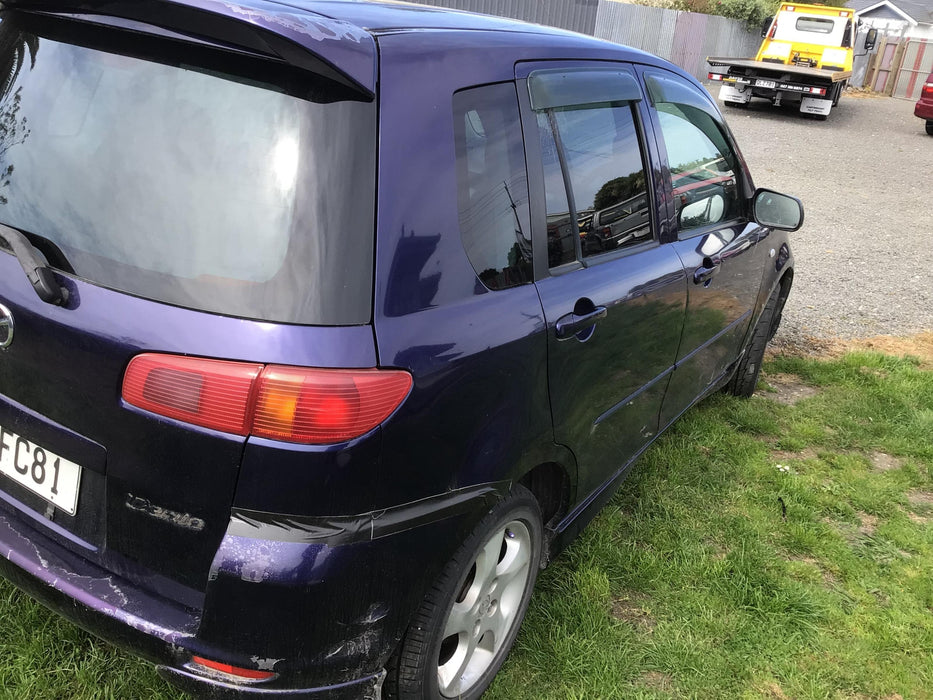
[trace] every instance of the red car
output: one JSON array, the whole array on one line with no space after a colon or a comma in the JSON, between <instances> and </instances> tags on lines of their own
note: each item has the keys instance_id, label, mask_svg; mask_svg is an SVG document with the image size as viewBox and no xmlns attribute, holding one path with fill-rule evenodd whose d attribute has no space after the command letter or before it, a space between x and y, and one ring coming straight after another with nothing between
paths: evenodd
<instances>
[{"instance_id":1,"label":"red car","mask_svg":"<svg viewBox=\"0 0 933 700\"><path fill-rule=\"evenodd\" d=\"M933 135L933 72L928 77L924 86L922 89L920 97L915 107L914 115L926 120L925 126L927 134Z\"/></svg>"}]
</instances>

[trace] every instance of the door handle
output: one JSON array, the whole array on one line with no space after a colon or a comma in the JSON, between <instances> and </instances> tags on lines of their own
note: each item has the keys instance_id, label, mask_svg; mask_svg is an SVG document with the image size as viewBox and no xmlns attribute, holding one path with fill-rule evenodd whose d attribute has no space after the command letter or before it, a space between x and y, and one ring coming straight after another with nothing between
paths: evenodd
<instances>
[{"instance_id":1,"label":"door handle","mask_svg":"<svg viewBox=\"0 0 933 700\"><path fill-rule=\"evenodd\" d=\"M720 268L720 262L714 262L709 258L704 258L702 265L695 270L693 277L695 284L708 283L713 276L717 274Z\"/></svg>"},{"instance_id":2,"label":"door handle","mask_svg":"<svg viewBox=\"0 0 933 700\"><path fill-rule=\"evenodd\" d=\"M564 340L576 335L587 328L594 326L596 322L607 316L607 308L603 306L598 306L591 311L581 315L570 313L558 319L555 325L555 334L558 340Z\"/></svg>"}]
</instances>

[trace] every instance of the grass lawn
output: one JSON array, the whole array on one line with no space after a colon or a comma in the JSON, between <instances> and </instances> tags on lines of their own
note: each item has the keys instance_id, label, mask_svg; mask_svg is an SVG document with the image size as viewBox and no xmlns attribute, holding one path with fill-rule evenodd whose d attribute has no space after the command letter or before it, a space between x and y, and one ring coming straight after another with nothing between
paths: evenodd
<instances>
[{"instance_id":1,"label":"grass lawn","mask_svg":"<svg viewBox=\"0 0 933 700\"><path fill-rule=\"evenodd\" d=\"M645 454L611 503L573 546L543 572L517 647L487 696L495 700L623 698L933 698L933 372L920 369L918 361L857 352L832 361L781 356L767 364L759 392L748 402L719 394L692 410ZM0 698L179 698L146 666L56 618L5 583L0 585Z\"/></svg>"}]
</instances>

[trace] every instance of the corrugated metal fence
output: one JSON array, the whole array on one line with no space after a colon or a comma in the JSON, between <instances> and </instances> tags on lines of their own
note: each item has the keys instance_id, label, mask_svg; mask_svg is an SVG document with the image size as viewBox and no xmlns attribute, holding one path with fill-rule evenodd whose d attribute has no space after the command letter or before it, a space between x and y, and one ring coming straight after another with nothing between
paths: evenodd
<instances>
[{"instance_id":1,"label":"corrugated metal fence","mask_svg":"<svg viewBox=\"0 0 933 700\"><path fill-rule=\"evenodd\" d=\"M418 0L424 4L447 7L513 18L572 30L641 49L670 60L698 78L705 79L707 74L706 57L715 55L745 57L754 56L760 43L758 32L749 32L743 23L721 17L629 4L612 0Z\"/></svg>"},{"instance_id":2,"label":"corrugated metal fence","mask_svg":"<svg viewBox=\"0 0 933 700\"><path fill-rule=\"evenodd\" d=\"M600 0L594 36L648 51L671 61L700 79L705 79L708 71L707 56L724 56L743 57L754 56L761 41L758 33L750 33L742 23L722 17L629 4L607 0Z\"/></svg>"},{"instance_id":3,"label":"corrugated metal fence","mask_svg":"<svg viewBox=\"0 0 933 700\"><path fill-rule=\"evenodd\" d=\"M596 23L597 9L602 0L412 0L421 4L445 7L516 19L570 30L586 34L593 35Z\"/></svg>"}]
</instances>

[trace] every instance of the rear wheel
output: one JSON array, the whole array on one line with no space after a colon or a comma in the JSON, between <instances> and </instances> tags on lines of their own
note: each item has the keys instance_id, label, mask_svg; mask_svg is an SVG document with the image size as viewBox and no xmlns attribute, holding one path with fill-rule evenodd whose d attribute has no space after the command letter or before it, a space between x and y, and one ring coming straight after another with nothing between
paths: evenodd
<instances>
[{"instance_id":1,"label":"rear wheel","mask_svg":"<svg viewBox=\"0 0 933 700\"><path fill-rule=\"evenodd\" d=\"M925 125L926 133L930 135L933 135L933 120L927 120Z\"/></svg>"},{"instance_id":2,"label":"rear wheel","mask_svg":"<svg viewBox=\"0 0 933 700\"><path fill-rule=\"evenodd\" d=\"M739 362L735 374L726 387L727 391L737 396L749 397L754 393L767 344L771 339L779 327L786 295L782 295L782 286L778 285L771 294L759 319L745 352Z\"/></svg>"},{"instance_id":3,"label":"rear wheel","mask_svg":"<svg viewBox=\"0 0 933 700\"><path fill-rule=\"evenodd\" d=\"M501 666L513 644L528 604L540 564L543 534L540 510L534 496L520 485L514 485L511 493L486 515L447 566L422 603L389 666L385 687L387 697L402 700L424 700L440 698L477 699L482 695Z\"/></svg>"}]
</instances>

